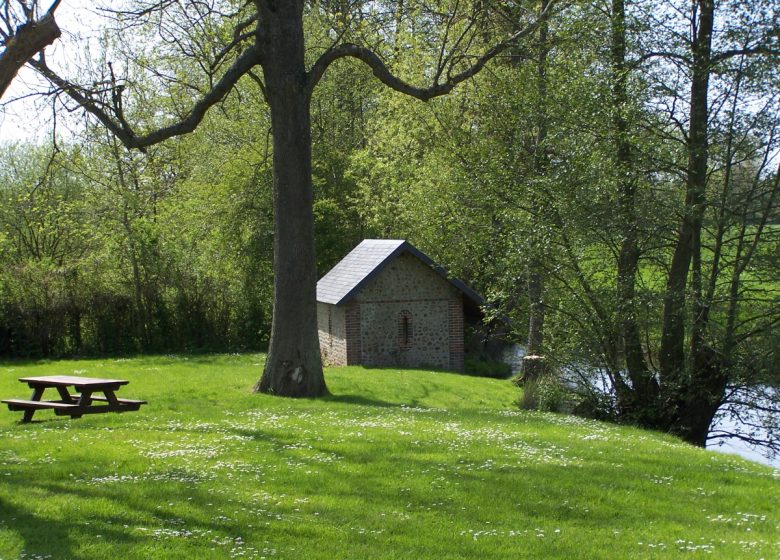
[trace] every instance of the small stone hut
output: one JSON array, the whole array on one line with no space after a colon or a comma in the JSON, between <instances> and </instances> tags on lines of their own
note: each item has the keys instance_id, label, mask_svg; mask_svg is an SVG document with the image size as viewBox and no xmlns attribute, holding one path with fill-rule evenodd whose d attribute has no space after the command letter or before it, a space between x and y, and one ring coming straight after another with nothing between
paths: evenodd
<instances>
[{"instance_id":1,"label":"small stone hut","mask_svg":"<svg viewBox=\"0 0 780 560\"><path fill-rule=\"evenodd\" d=\"M323 362L330 365L352 365L414 367L429 367L463 371L464 361L464 318L480 318L483 298L459 280L449 277L444 269L435 265L431 259L406 241L369 239L363 241L317 283L319 339Z\"/></svg>"}]
</instances>

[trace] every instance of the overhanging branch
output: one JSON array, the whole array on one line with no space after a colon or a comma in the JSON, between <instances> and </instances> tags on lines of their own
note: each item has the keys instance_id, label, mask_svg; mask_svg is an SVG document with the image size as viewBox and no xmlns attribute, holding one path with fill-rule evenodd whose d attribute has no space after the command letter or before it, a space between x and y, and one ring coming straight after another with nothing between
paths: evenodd
<instances>
[{"instance_id":1,"label":"overhanging branch","mask_svg":"<svg viewBox=\"0 0 780 560\"><path fill-rule=\"evenodd\" d=\"M424 101L449 93L454 87L479 73L488 62L513 45L519 40L533 33L544 18L550 11L555 2L549 2L546 9L538 15L535 21L489 49L470 66L461 72L447 77L446 81L440 83L436 81L430 86L421 88L410 84L394 75L378 55L369 48L350 43L344 43L336 46L323 53L315 63L307 74L307 84L309 95L323 76L330 64L341 58L350 57L361 60L371 68L375 76L385 85L399 92Z\"/></svg>"},{"instance_id":2,"label":"overhanging branch","mask_svg":"<svg viewBox=\"0 0 780 560\"><path fill-rule=\"evenodd\" d=\"M59 88L87 111L94 116L120 140L126 147L143 149L172 137L192 132L203 119L208 109L223 99L243 75L260 62L257 47L251 46L241 54L215 85L196 102L184 118L173 124L142 135L137 135L128 124L121 113L116 114L121 105L121 99L114 99L114 115L105 110L105 104L94 98L90 92L69 81L62 78L47 66L44 60L31 61L31 65L53 84Z\"/></svg>"},{"instance_id":3,"label":"overhanging branch","mask_svg":"<svg viewBox=\"0 0 780 560\"><path fill-rule=\"evenodd\" d=\"M54 13L61 0L55 0L45 15L38 20L29 20L20 26L16 30L5 42L5 48L0 55L0 97L2 97L20 69L36 54L55 41L62 34L54 18ZM11 26L10 20L7 24ZM28 17L33 17L31 13Z\"/></svg>"}]
</instances>

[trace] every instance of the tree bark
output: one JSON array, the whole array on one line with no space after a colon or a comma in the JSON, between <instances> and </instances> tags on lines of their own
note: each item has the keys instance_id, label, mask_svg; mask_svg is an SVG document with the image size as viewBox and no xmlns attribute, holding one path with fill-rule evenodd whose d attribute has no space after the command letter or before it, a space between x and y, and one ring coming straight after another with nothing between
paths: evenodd
<instances>
[{"instance_id":1,"label":"tree bark","mask_svg":"<svg viewBox=\"0 0 780 560\"><path fill-rule=\"evenodd\" d=\"M695 4L700 11L696 20L698 29L692 44L693 61L690 100L690 121L687 146L688 156L685 208L678 234L667 283L663 315L663 328L659 361L662 374L666 376L680 376L685 366L685 294L691 262L700 237L705 199L706 177L708 158L708 87L710 68L710 52L714 6L712 0L698 0Z\"/></svg>"},{"instance_id":2,"label":"tree bark","mask_svg":"<svg viewBox=\"0 0 780 560\"><path fill-rule=\"evenodd\" d=\"M304 58L304 38L302 20L302 1L275 3L274 10L263 8L261 34L265 42L261 64L264 71L266 93L271 111L273 144L274 232L274 303L270 345L263 375L255 387L256 391L289 397L316 397L327 393L322 367L317 329L316 278L313 223L313 197L311 173L311 141L310 102Z\"/></svg>"},{"instance_id":3,"label":"tree bark","mask_svg":"<svg viewBox=\"0 0 780 560\"><path fill-rule=\"evenodd\" d=\"M61 33L51 10L38 21L31 21L20 26L7 42L5 50L0 55L0 98L3 96L18 72L26 62L47 46L51 44L59 37Z\"/></svg>"},{"instance_id":4,"label":"tree bark","mask_svg":"<svg viewBox=\"0 0 780 560\"><path fill-rule=\"evenodd\" d=\"M616 347L622 346L626 369L632 385L618 384L619 405L627 417L633 417L641 422L643 417L652 415L658 391L657 382L645 363L637 317L636 300L636 280L641 252L638 239L639 226L636 209L636 198L637 182L629 124L626 113L629 104L628 85L628 69L626 63L626 17L624 0L612 0L611 41L612 93L613 115L612 119L617 177L617 203L621 241L617 265L616 289L618 324Z\"/></svg>"},{"instance_id":5,"label":"tree bark","mask_svg":"<svg viewBox=\"0 0 780 560\"><path fill-rule=\"evenodd\" d=\"M545 364L543 357L545 310L544 298L545 292L543 241L537 234L532 241L531 254L528 266L527 291L529 303L529 318L527 350L528 356L535 356L534 360L524 360L524 381L531 381L544 374ZM549 166L546 143L548 126L546 110L547 102L547 71L549 48L548 36L549 32L549 0L542 0L539 15L538 54L536 62L538 106L537 110L537 133L534 139L533 172L542 177ZM532 213L539 218L541 212L540 197L533 196Z\"/></svg>"},{"instance_id":6,"label":"tree bark","mask_svg":"<svg viewBox=\"0 0 780 560\"><path fill-rule=\"evenodd\" d=\"M685 207L670 268L664 303L663 320L659 361L661 378L670 398L671 429L684 439L697 445L704 446L711 421L722 399L726 378L718 364L715 354L706 344L704 335L707 325L702 322L701 237L706 196L708 156L708 88L711 69L711 46L714 17L714 0L697 0L694 6L699 12L694 13L695 31L691 46L692 56L692 72L690 96L690 121L687 146L688 156ZM686 327L686 290L690 271L693 301L690 343L690 358L687 364L685 355Z\"/></svg>"}]
</instances>

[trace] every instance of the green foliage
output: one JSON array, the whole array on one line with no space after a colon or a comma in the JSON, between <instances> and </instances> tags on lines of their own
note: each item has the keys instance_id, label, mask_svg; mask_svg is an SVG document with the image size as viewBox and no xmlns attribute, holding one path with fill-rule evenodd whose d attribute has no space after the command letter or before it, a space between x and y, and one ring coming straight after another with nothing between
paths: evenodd
<instances>
[{"instance_id":1,"label":"green foliage","mask_svg":"<svg viewBox=\"0 0 780 560\"><path fill-rule=\"evenodd\" d=\"M524 410L536 410L546 412L569 412L571 409L572 396L571 392L567 390L556 375L549 374L545 374L538 379L530 380L522 384L522 394L518 403L520 408Z\"/></svg>"},{"instance_id":2,"label":"green foliage","mask_svg":"<svg viewBox=\"0 0 780 560\"><path fill-rule=\"evenodd\" d=\"M447 96L421 104L383 87L361 61L344 58L331 65L311 97L317 271L322 275L364 237L407 238L489 299L492 314L510 318L516 340L527 338L530 310L529 278L543 279L544 354L553 364L581 363L635 387L627 363L626 318L637 324L634 353L655 382L670 268L677 233L690 217L685 203L690 141L690 6L676 1L666 11L649 2L629 2L624 23L627 67L616 70L611 33L618 5L560 4L549 20L547 40L540 39L540 28ZM194 132L142 154L125 152L93 127L64 143L56 157L36 146L5 147L0 163L0 354L28 356L175 350L257 348L269 336L271 308L273 235L270 118L258 83L246 76ZM709 162L700 229L694 237L702 246L681 275L685 332L675 338L684 353L701 341L706 360L682 359L670 376L693 380L695 361L708 379L724 377L732 384L778 383L779 240L777 57L732 55L749 45L762 46L770 38L777 7L767 0L717 5L722 24L714 48L731 54L712 60L707 145ZM509 5L500 17L475 30L469 17L441 20L454 3L307 3L305 7L308 67L323 49L340 41L371 46L395 74L416 84L428 83L459 44L472 54L483 50L525 17ZM208 84L195 70L233 38L228 19L186 3L168 6L182 21L199 22L175 41L160 41L157 33L178 37L177 23L151 10L127 43L106 40L107 50L125 61L126 87L143 101L123 106L127 117L148 130L183 112ZM652 391L652 412L681 409L680 379L670 379L670 395ZM557 409L562 398L553 384L526 391L534 406ZM628 398L587 401L588 414L615 417ZM637 260L628 298L616 276L627 255ZM172 89L162 96L147 71L162 68ZM477 361L468 366L480 374L497 374L493 367ZM235 9L239 21L253 10L250 2ZM483 4L460 3L459 7L482 14ZM693 337L694 323L704 316L701 339ZM232 61L233 53L213 67L217 74ZM469 54L453 66L454 72L473 59Z\"/></svg>"},{"instance_id":3,"label":"green foliage","mask_svg":"<svg viewBox=\"0 0 780 560\"><path fill-rule=\"evenodd\" d=\"M50 356L73 354L111 354L143 351L259 348L270 327L271 283L271 246L270 173L261 150L265 136L237 126L235 118L215 116L198 136L147 155L121 152L114 141L102 142L97 137L87 146L89 153L73 147L51 159L45 151L30 146L6 148L8 168L4 199L0 201L3 267L0 300L5 312L0 320L0 351L11 356Z\"/></svg>"},{"instance_id":4,"label":"green foliage","mask_svg":"<svg viewBox=\"0 0 780 560\"><path fill-rule=\"evenodd\" d=\"M357 192L358 187L351 172L351 155L365 143L365 127L371 112L371 106L377 85L367 68L361 62L345 60L332 66L317 87L312 101L313 171L315 234L318 273L322 276L367 235L366 223L363 217Z\"/></svg>"},{"instance_id":5,"label":"green foliage","mask_svg":"<svg viewBox=\"0 0 780 560\"><path fill-rule=\"evenodd\" d=\"M264 359L263 355L179 356L48 362L7 362L0 365L0 395L23 395L27 389L16 380L23 375L76 374L130 379L119 394L150 401L137 412L86 416L75 421L41 411L32 424L18 425L19 414L0 410L0 557L104 559L267 557L392 559L493 558L676 558L693 555L740 559L777 557L778 483L773 470L738 458L688 446L669 436L555 414L521 411L512 406L516 390L509 382L417 370L342 368L327 371L332 396L324 399L279 399L250 392Z\"/></svg>"},{"instance_id":6,"label":"green foliage","mask_svg":"<svg viewBox=\"0 0 780 560\"><path fill-rule=\"evenodd\" d=\"M481 377L501 379L508 379L511 375L511 368L506 363L479 358L472 358L470 357L465 359L464 370L466 374Z\"/></svg>"}]
</instances>

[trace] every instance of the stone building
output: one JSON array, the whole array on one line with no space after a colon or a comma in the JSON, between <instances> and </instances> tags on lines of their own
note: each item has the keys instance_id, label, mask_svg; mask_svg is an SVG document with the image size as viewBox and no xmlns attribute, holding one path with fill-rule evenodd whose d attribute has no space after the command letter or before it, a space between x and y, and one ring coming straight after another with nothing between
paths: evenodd
<instances>
[{"instance_id":1,"label":"stone building","mask_svg":"<svg viewBox=\"0 0 780 560\"><path fill-rule=\"evenodd\" d=\"M414 367L430 367L462 371L464 362L464 321L480 317L483 298L458 280L448 277L446 271L433 263L430 258L404 240L364 240L317 283L319 339L323 362L329 365L352 365Z\"/></svg>"}]
</instances>

